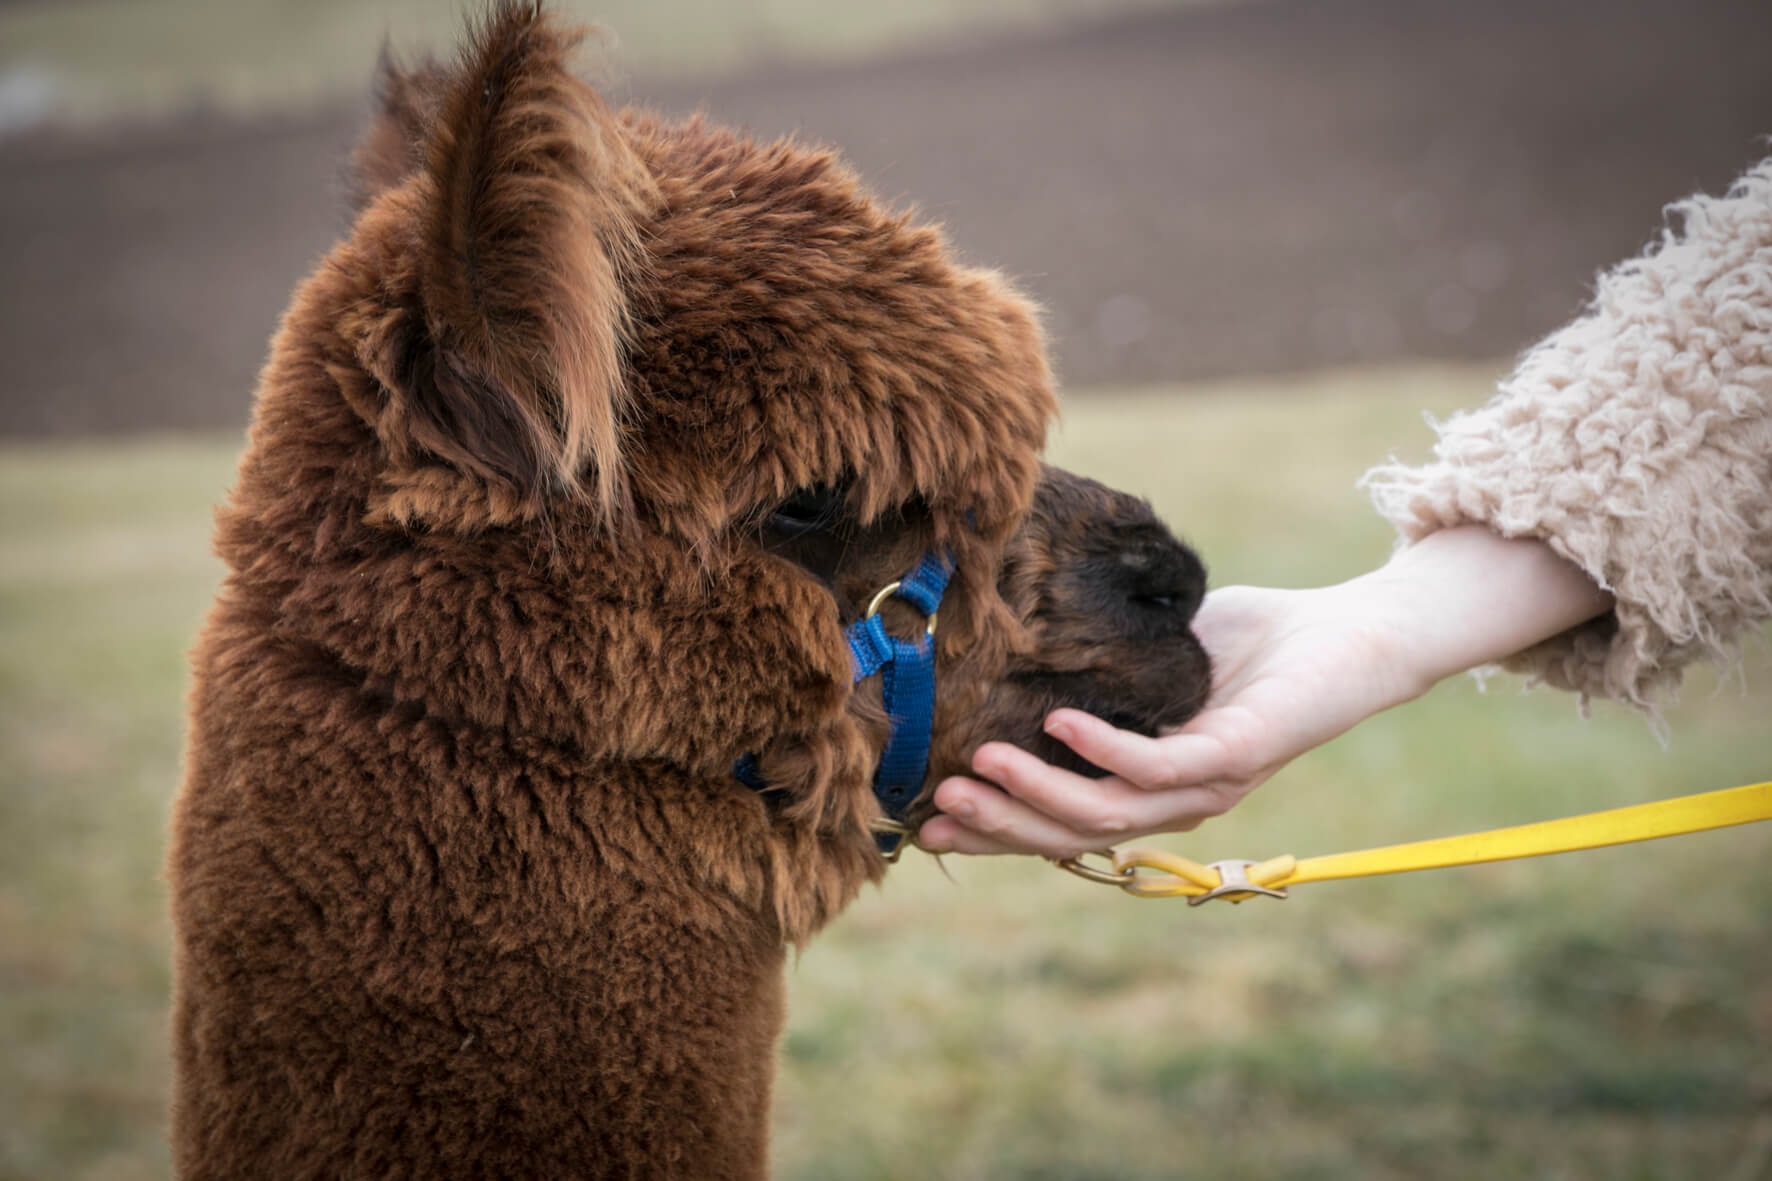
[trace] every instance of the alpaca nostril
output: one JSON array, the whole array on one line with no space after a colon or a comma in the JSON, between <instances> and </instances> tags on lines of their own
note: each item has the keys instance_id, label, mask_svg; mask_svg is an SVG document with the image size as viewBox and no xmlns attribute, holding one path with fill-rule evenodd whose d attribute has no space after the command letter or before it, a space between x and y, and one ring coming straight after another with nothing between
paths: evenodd
<instances>
[{"instance_id":1,"label":"alpaca nostril","mask_svg":"<svg viewBox=\"0 0 1772 1181\"><path fill-rule=\"evenodd\" d=\"M1163 531L1159 537L1140 537L1135 543L1123 546L1116 555L1120 592L1136 612L1163 628L1187 625L1201 606L1206 584L1205 571L1196 554Z\"/></svg>"},{"instance_id":2,"label":"alpaca nostril","mask_svg":"<svg viewBox=\"0 0 1772 1181\"><path fill-rule=\"evenodd\" d=\"M1203 588L1187 587L1172 587L1159 584L1159 588L1147 590L1132 588L1127 597L1134 606L1142 611L1178 620L1184 624L1190 621L1199 608L1203 597Z\"/></svg>"}]
</instances>

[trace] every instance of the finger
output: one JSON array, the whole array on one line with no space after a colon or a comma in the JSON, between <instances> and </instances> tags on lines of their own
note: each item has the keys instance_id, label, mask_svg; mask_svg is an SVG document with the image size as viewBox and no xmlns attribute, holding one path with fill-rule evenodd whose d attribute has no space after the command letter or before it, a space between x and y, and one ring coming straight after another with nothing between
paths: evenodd
<instances>
[{"instance_id":1,"label":"finger","mask_svg":"<svg viewBox=\"0 0 1772 1181\"><path fill-rule=\"evenodd\" d=\"M1020 852L971 829L952 817L939 815L925 822L916 835L916 842L919 847L930 853L954 853L974 855L1000 855Z\"/></svg>"},{"instance_id":2,"label":"finger","mask_svg":"<svg viewBox=\"0 0 1772 1181\"><path fill-rule=\"evenodd\" d=\"M991 785L964 777L952 777L938 786L934 802L955 822L987 842L990 851L1008 851L1062 857L1104 846L1100 837L1068 828L1061 820L1048 816ZM975 843L967 839L968 849Z\"/></svg>"},{"instance_id":3,"label":"finger","mask_svg":"<svg viewBox=\"0 0 1772 1181\"><path fill-rule=\"evenodd\" d=\"M1044 730L1093 764L1145 790L1163 790L1193 786L1228 775L1232 770L1226 744L1215 734L1186 729L1156 739L1118 728L1093 716L1074 709L1060 709L1047 716Z\"/></svg>"},{"instance_id":4,"label":"finger","mask_svg":"<svg viewBox=\"0 0 1772 1181\"><path fill-rule=\"evenodd\" d=\"M1028 752L1007 744L993 743L980 748L973 760L974 770L1030 809L1038 820L1028 829L1053 838L1065 833L1076 850L1096 849L1115 842L1156 832L1187 831L1205 819L1222 814L1237 796L1224 781L1159 791L1145 789L1117 777L1091 778L1047 764ZM975 809L994 804L988 795L964 797ZM957 789L950 798L957 803L962 799ZM976 821L962 816L964 822L973 826ZM974 782L956 779L955 784Z\"/></svg>"}]
</instances>

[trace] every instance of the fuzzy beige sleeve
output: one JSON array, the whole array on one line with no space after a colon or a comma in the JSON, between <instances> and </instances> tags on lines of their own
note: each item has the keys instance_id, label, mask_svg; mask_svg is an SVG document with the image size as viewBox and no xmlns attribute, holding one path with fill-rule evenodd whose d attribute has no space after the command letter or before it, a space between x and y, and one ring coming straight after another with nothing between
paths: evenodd
<instances>
[{"instance_id":1,"label":"fuzzy beige sleeve","mask_svg":"<svg viewBox=\"0 0 1772 1181\"><path fill-rule=\"evenodd\" d=\"M1700 655L1733 660L1745 630L1772 616L1772 159L1747 172L1724 198L1694 198L1671 207L1681 223L1641 257L1604 274L1588 311L1530 351L1490 404L1440 423L1434 461L1422 467L1387 464L1365 476L1377 507L1410 543L1439 528L1474 521L1508 537L1542 538L1616 596L1615 612L1515 655L1504 667L1583 694L1612 698L1651 711L1678 686L1684 666Z\"/></svg>"}]
</instances>

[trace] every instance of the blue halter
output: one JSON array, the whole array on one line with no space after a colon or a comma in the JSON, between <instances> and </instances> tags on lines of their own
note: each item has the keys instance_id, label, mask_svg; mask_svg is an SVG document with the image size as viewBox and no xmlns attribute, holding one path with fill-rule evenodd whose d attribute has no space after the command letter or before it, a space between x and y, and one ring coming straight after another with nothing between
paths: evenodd
<instances>
[{"instance_id":1,"label":"blue halter","mask_svg":"<svg viewBox=\"0 0 1772 1181\"><path fill-rule=\"evenodd\" d=\"M874 792L885 818L875 829L876 846L889 859L895 859L909 833L903 820L926 775L930 748L935 690L933 637L939 605L953 570L951 558L946 553L930 551L913 571L878 592L861 618L847 627L846 634L854 665L852 684L879 673L882 679L882 701L891 723L888 740L875 774ZM878 609L889 596L905 600L927 617L926 629L913 640L898 639L886 631ZM746 753L734 764L733 775L752 790L768 790L757 769L755 755Z\"/></svg>"}]
</instances>

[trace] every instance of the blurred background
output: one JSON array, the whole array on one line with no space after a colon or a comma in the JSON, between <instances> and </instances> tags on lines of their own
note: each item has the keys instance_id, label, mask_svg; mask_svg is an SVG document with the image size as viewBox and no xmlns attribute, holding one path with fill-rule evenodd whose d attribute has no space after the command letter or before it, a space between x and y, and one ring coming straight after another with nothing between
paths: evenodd
<instances>
[{"instance_id":1,"label":"blurred background","mask_svg":"<svg viewBox=\"0 0 1772 1181\"><path fill-rule=\"evenodd\" d=\"M1666 202L1728 181L1772 148L1772 7L1761 0L908 0L889 5L796 0L590 0L562 5L608 30L585 67L612 98L838 145L882 197L944 222L963 256L1010 271L1044 305L1067 405L1055 459L1145 495L1204 552L1217 581L1314 585L1381 562L1391 541L1352 484L1374 462L1427 455L1424 417L1482 401L1518 352L1580 309L1598 269L1637 253L1658 231ZM1749 828L1624 850L1303 890L1287 903L1205 908L1132 900L1023 861L909 858L796 962L775 1115L777 1172L791 1178L1772 1177L1772 884L1762 832ZM210 507L226 489L267 340L292 287L346 229L341 164L366 114L369 77L384 39L409 57L450 45L466 5L435 0L0 0L0 1178L163 1177L168 932L160 860L178 767L186 648L220 572L207 550ZM1513 823L1764 779L1772 772L1772 656L1757 642L1735 672L1695 674L1661 744L1637 718L1601 703L1587 722L1566 697L1458 680L1301 761L1230 816L1167 844L1198 858L1321 853Z\"/></svg>"}]
</instances>

